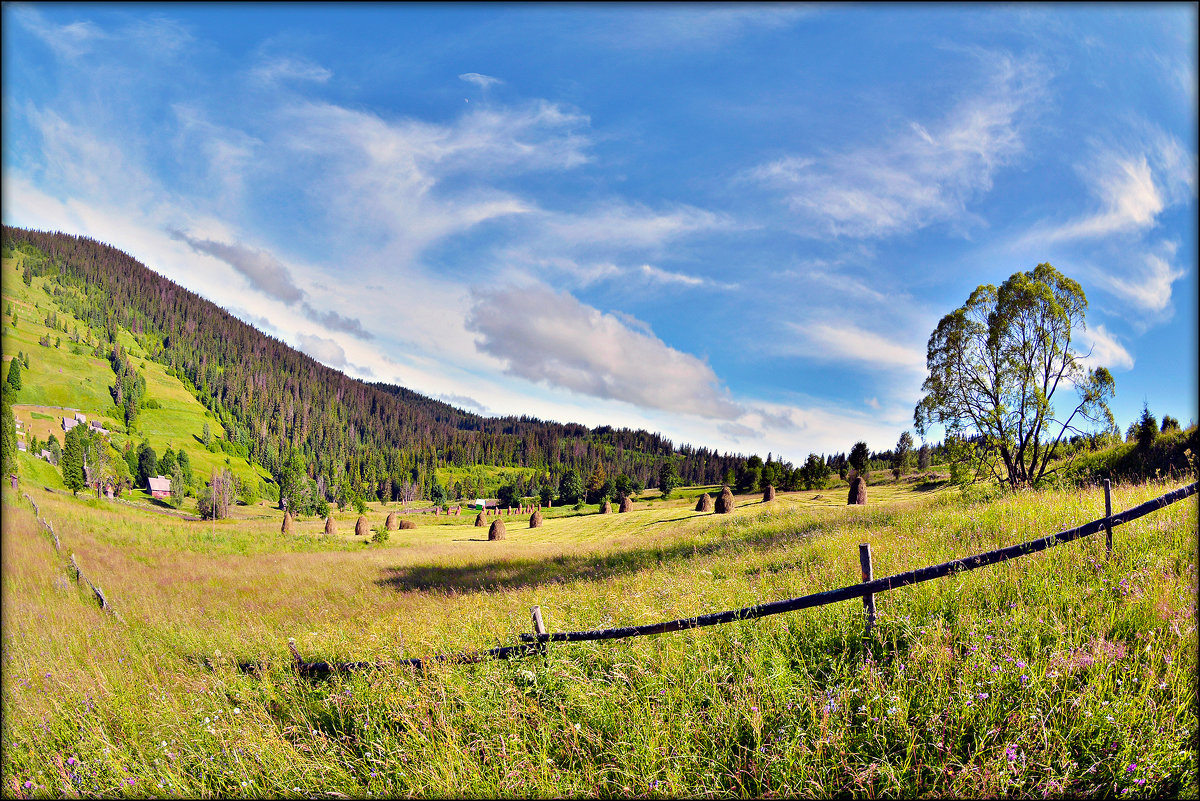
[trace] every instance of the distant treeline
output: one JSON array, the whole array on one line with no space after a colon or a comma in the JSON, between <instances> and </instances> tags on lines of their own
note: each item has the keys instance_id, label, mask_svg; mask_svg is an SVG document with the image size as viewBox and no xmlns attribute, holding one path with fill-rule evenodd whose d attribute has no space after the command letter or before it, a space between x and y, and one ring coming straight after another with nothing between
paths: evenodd
<instances>
[{"instance_id":1,"label":"distant treeline","mask_svg":"<svg viewBox=\"0 0 1200 801\"><path fill-rule=\"evenodd\" d=\"M568 469L587 476L599 464L608 475L625 475L654 487L665 459L674 461L680 478L687 484L714 484L743 470L747 457L687 445L678 448L660 433L549 422L530 417L482 417L397 386L364 382L344 375L243 322L211 302L156 273L122 251L89 238L3 226L3 248L26 253L27 273L50 278L49 290L60 308L81 320L116 368L119 399L127 419L136 414L136 403L126 403L131 389L136 397L137 379L120 351L113 352L119 326L129 330L150 358L164 365L221 421L233 446L276 475L293 448L300 454L308 474L332 500L340 490L369 499L395 500L414 484L429 498L438 467L485 465L530 467L541 473L541 483L555 485Z\"/></svg>"}]
</instances>

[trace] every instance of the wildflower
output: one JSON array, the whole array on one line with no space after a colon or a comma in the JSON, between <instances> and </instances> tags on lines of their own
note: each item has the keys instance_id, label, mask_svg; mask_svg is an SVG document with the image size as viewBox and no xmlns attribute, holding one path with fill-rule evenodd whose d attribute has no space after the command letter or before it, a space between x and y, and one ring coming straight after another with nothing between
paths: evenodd
<instances>
[{"instance_id":1,"label":"wildflower","mask_svg":"<svg viewBox=\"0 0 1200 801\"><path fill-rule=\"evenodd\" d=\"M1126 772L1134 772L1137 768L1137 763L1135 762L1136 763L1132 763L1126 768Z\"/></svg>"},{"instance_id":2,"label":"wildflower","mask_svg":"<svg viewBox=\"0 0 1200 801\"><path fill-rule=\"evenodd\" d=\"M67 766L73 766L79 763L79 762L75 757L71 756L66 761Z\"/></svg>"},{"instance_id":3,"label":"wildflower","mask_svg":"<svg viewBox=\"0 0 1200 801\"><path fill-rule=\"evenodd\" d=\"M1018 680L1022 683L1028 681L1029 677L1026 675L1021 675Z\"/></svg>"},{"instance_id":4,"label":"wildflower","mask_svg":"<svg viewBox=\"0 0 1200 801\"><path fill-rule=\"evenodd\" d=\"M1144 786L1147 780L1140 778L1136 780L1135 779L1135 784L1139 785L1140 786Z\"/></svg>"},{"instance_id":5,"label":"wildflower","mask_svg":"<svg viewBox=\"0 0 1200 801\"><path fill-rule=\"evenodd\" d=\"M238 707L234 707L233 712L233 714L237 715L241 715L240 708Z\"/></svg>"},{"instance_id":6,"label":"wildflower","mask_svg":"<svg viewBox=\"0 0 1200 801\"><path fill-rule=\"evenodd\" d=\"M752 712L756 712L758 711L758 707L756 706L752 706L751 709Z\"/></svg>"},{"instance_id":7,"label":"wildflower","mask_svg":"<svg viewBox=\"0 0 1200 801\"><path fill-rule=\"evenodd\" d=\"M31 781L27 780L23 785L24 789L28 790L32 788L32 786L33 786Z\"/></svg>"},{"instance_id":8,"label":"wildflower","mask_svg":"<svg viewBox=\"0 0 1200 801\"><path fill-rule=\"evenodd\" d=\"M1016 667L1020 669L1024 669L1026 667L1026 663L1023 661L1017 661L1016 663Z\"/></svg>"}]
</instances>

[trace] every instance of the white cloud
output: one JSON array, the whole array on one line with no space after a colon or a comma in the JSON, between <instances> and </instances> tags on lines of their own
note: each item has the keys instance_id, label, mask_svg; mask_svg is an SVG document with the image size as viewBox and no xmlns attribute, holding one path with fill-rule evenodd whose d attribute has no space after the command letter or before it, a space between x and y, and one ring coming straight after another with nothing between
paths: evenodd
<instances>
[{"instance_id":1,"label":"white cloud","mask_svg":"<svg viewBox=\"0 0 1200 801\"><path fill-rule=\"evenodd\" d=\"M903 370L916 373L924 373L926 366L926 354L923 350L897 342L895 336L885 335L859 328L849 323L832 324L816 322L812 323L785 323L787 327L801 336L804 341L796 351L811 358L828 361L855 362L871 366Z\"/></svg>"},{"instance_id":2,"label":"white cloud","mask_svg":"<svg viewBox=\"0 0 1200 801\"><path fill-rule=\"evenodd\" d=\"M1178 139L1151 127L1146 127L1142 134L1133 136L1133 143L1118 147L1093 145L1091 157L1074 167L1101 208L1062 224L1044 223L1035 227L1022 241L1029 242L1051 242L1105 237L1115 234L1137 232L1153 228L1165 208L1188 201L1196 192L1196 158Z\"/></svg>"},{"instance_id":3,"label":"white cloud","mask_svg":"<svg viewBox=\"0 0 1200 801\"><path fill-rule=\"evenodd\" d=\"M735 230L741 226L726 215L683 204L671 206L661 212L639 204L611 201L585 210L579 213L549 213L536 221L549 244L575 247L601 244L610 248L657 248L681 236L699 232Z\"/></svg>"},{"instance_id":4,"label":"white cloud","mask_svg":"<svg viewBox=\"0 0 1200 801\"><path fill-rule=\"evenodd\" d=\"M567 293L558 293L543 285L478 294L466 322L467 328L478 333L477 348L506 363L506 373L597 398L620 400L642 407L729 421L743 411L731 401L710 366L694 356L676 350L647 332L633 330L614 316L585 305Z\"/></svg>"},{"instance_id":5,"label":"white cloud","mask_svg":"<svg viewBox=\"0 0 1200 801\"><path fill-rule=\"evenodd\" d=\"M268 296L282 301L290 305L299 301L306 295L296 284L288 268L269 252L237 243L226 243L194 238L181 231L169 230L170 236L187 244L198 253L210 255L231 266L255 288Z\"/></svg>"},{"instance_id":6,"label":"white cloud","mask_svg":"<svg viewBox=\"0 0 1200 801\"><path fill-rule=\"evenodd\" d=\"M347 367L347 357L344 349L334 340L315 335L299 332L296 337L299 349L323 364L336 369L341 369Z\"/></svg>"},{"instance_id":7,"label":"white cloud","mask_svg":"<svg viewBox=\"0 0 1200 801\"><path fill-rule=\"evenodd\" d=\"M1107 290L1133 306L1140 312L1148 314L1158 314L1167 310L1171 301L1173 283L1186 275L1186 270L1173 267L1168 260L1176 252L1173 243L1164 243L1159 253L1147 253L1142 256L1142 267L1133 267L1121 275L1102 271L1096 274L1095 280Z\"/></svg>"},{"instance_id":8,"label":"white cloud","mask_svg":"<svg viewBox=\"0 0 1200 801\"><path fill-rule=\"evenodd\" d=\"M458 75L461 80L475 84L483 89L486 89L493 85L503 83L502 79L478 73L471 72Z\"/></svg>"},{"instance_id":9,"label":"white cloud","mask_svg":"<svg viewBox=\"0 0 1200 801\"><path fill-rule=\"evenodd\" d=\"M1134 360L1128 351L1115 336L1108 332L1103 324L1098 324L1080 331L1079 339L1087 354L1080 359L1085 367L1092 368L1104 366L1110 370L1131 370L1134 366Z\"/></svg>"},{"instance_id":10,"label":"white cloud","mask_svg":"<svg viewBox=\"0 0 1200 801\"><path fill-rule=\"evenodd\" d=\"M326 68L302 58L286 56L271 59L253 68L250 72L251 77L254 81L265 84L272 84L285 80L294 80L321 83L327 83L332 76L332 72Z\"/></svg>"},{"instance_id":11,"label":"white cloud","mask_svg":"<svg viewBox=\"0 0 1200 801\"><path fill-rule=\"evenodd\" d=\"M991 57L992 82L961 102L937 124L927 126L913 121L888 142L820 155L788 156L752 169L749 177L783 194L789 207L796 213L803 232L815 236L878 237L906 233L938 222L953 221L969 216L968 203L991 188L994 172L1022 153L1021 118L1041 93L1046 74L1038 64L1006 56Z\"/></svg>"},{"instance_id":12,"label":"white cloud","mask_svg":"<svg viewBox=\"0 0 1200 801\"><path fill-rule=\"evenodd\" d=\"M653 283L680 285L690 287L710 286L729 290L738 288L738 284L721 282L702 277L664 270L649 264L644 264L639 268L641 274Z\"/></svg>"}]
</instances>

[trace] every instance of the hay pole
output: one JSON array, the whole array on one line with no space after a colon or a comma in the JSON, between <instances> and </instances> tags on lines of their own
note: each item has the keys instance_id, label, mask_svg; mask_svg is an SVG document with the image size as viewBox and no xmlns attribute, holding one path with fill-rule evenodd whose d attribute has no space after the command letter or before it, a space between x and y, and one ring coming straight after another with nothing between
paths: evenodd
<instances>
[{"instance_id":1,"label":"hay pole","mask_svg":"<svg viewBox=\"0 0 1200 801\"><path fill-rule=\"evenodd\" d=\"M491 659L519 658L539 653L544 643L595 641L673 632L752 619L859 598L972 570L1039 552L1104 530L1107 525L1115 526L1130 522L1196 494L1199 486L1194 482L1136 506L1116 516L1111 515L1037 539L915 570L836 589L744 608L647 625L590 631L520 634L521 645L500 647L483 651L401 660L400 664L422 669L432 662L473 663ZM289 643L299 672L308 677L327 677L330 673L384 667L378 664L366 662L329 663L325 662L304 662L291 639Z\"/></svg>"},{"instance_id":2,"label":"hay pole","mask_svg":"<svg viewBox=\"0 0 1200 801\"><path fill-rule=\"evenodd\" d=\"M533 635L538 638L538 649L543 655L547 653L548 649L548 639L541 639L548 634L542 618L541 610L539 605L536 605L531 608L531 617L534 630Z\"/></svg>"}]
</instances>

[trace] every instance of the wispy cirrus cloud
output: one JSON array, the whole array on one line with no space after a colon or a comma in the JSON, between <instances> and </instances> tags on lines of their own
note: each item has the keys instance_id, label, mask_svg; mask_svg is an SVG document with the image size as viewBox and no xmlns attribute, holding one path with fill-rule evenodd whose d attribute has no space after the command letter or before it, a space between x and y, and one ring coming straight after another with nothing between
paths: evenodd
<instances>
[{"instance_id":1,"label":"wispy cirrus cloud","mask_svg":"<svg viewBox=\"0 0 1200 801\"><path fill-rule=\"evenodd\" d=\"M636 406L731 421L745 411L729 398L711 367L701 359L675 349L645 330L637 331L614 316L587 305L568 294L540 285L477 294L465 325L479 336L475 342L479 350L505 362L508 374L601 399L621 400Z\"/></svg>"},{"instance_id":2,"label":"wispy cirrus cloud","mask_svg":"<svg viewBox=\"0 0 1200 801\"><path fill-rule=\"evenodd\" d=\"M987 58L993 77L985 86L960 102L940 121L927 125L914 121L886 142L836 152L788 156L751 169L747 177L781 194L799 222L802 232L814 236L881 237L913 231L938 223L969 217L969 202L990 189L995 171L1013 161L1024 149L1021 124L1045 89L1046 74L1041 65L1004 54L994 54Z\"/></svg>"},{"instance_id":3,"label":"wispy cirrus cloud","mask_svg":"<svg viewBox=\"0 0 1200 801\"><path fill-rule=\"evenodd\" d=\"M1111 370L1131 370L1134 366L1134 359L1117 337L1109 332L1103 324L1088 327L1079 333L1078 338L1085 351L1082 361L1086 367L1105 367Z\"/></svg>"},{"instance_id":4,"label":"wispy cirrus cloud","mask_svg":"<svg viewBox=\"0 0 1200 801\"><path fill-rule=\"evenodd\" d=\"M1167 311L1171 302L1173 284L1187 274L1186 269L1174 267L1170 261L1174 256L1177 246L1174 242L1163 242L1156 252L1143 253L1139 259L1119 270L1095 271L1094 280L1105 289L1133 306L1135 311L1148 315L1161 315Z\"/></svg>"},{"instance_id":5,"label":"wispy cirrus cloud","mask_svg":"<svg viewBox=\"0 0 1200 801\"><path fill-rule=\"evenodd\" d=\"M250 70L251 79L261 84L272 84L287 80L304 81L318 83L327 83L332 77L333 73L328 69L304 58L292 56L280 56L265 60Z\"/></svg>"},{"instance_id":6,"label":"wispy cirrus cloud","mask_svg":"<svg viewBox=\"0 0 1200 801\"><path fill-rule=\"evenodd\" d=\"M458 75L458 77L463 81L474 84L483 89L489 88L490 86L504 83L501 79L495 77L473 72Z\"/></svg>"},{"instance_id":7,"label":"wispy cirrus cloud","mask_svg":"<svg viewBox=\"0 0 1200 801\"><path fill-rule=\"evenodd\" d=\"M1196 157L1177 138L1156 130L1148 130L1125 146L1104 146L1093 144L1090 156L1076 165L1075 170L1101 208L1062 223L1044 222L1034 227L1023 240L1027 242L1053 242L1102 238L1116 234L1140 232L1153 228L1162 212L1169 207L1190 200L1196 193Z\"/></svg>"},{"instance_id":8,"label":"wispy cirrus cloud","mask_svg":"<svg viewBox=\"0 0 1200 801\"><path fill-rule=\"evenodd\" d=\"M795 354L826 361L853 362L872 367L898 369L912 373L923 373L926 367L926 353L917 347L897 342L895 337L864 329L845 322L840 322L836 325L822 322L798 323L788 322L784 326L801 337L801 342L791 349Z\"/></svg>"}]
</instances>

